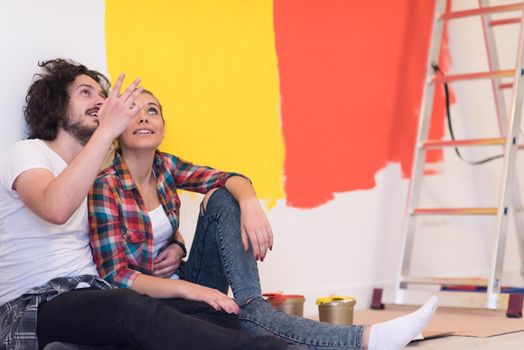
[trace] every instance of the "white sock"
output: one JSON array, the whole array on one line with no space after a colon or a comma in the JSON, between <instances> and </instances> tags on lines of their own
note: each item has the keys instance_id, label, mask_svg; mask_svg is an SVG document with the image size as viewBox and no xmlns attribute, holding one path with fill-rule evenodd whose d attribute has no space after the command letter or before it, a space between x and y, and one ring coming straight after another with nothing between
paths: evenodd
<instances>
[{"instance_id":1,"label":"white sock","mask_svg":"<svg viewBox=\"0 0 524 350\"><path fill-rule=\"evenodd\" d=\"M371 326L368 344L368 350L401 350L422 331L429 322L438 305L438 300L437 296L432 296L428 301L417 310L412 313L405 316Z\"/></svg>"}]
</instances>

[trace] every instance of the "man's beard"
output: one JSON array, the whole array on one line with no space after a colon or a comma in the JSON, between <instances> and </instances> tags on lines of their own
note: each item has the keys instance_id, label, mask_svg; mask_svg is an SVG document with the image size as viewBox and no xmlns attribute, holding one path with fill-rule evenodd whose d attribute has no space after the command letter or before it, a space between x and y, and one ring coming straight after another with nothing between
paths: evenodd
<instances>
[{"instance_id":1,"label":"man's beard","mask_svg":"<svg viewBox=\"0 0 524 350\"><path fill-rule=\"evenodd\" d=\"M62 127L68 133L73 136L83 145L87 144L87 143L95 131L98 125L85 125L80 121L73 122L70 114L64 121Z\"/></svg>"}]
</instances>

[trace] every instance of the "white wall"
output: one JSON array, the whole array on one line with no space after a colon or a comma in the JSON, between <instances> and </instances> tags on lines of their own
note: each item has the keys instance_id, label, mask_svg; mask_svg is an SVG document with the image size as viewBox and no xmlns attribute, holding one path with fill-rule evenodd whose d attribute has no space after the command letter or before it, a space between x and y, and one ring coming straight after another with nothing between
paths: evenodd
<instances>
[{"instance_id":1,"label":"white wall","mask_svg":"<svg viewBox=\"0 0 524 350\"><path fill-rule=\"evenodd\" d=\"M37 62L43 60L58 57L72 58L87 65L91 68L106 73L104 20L105 10L105 0L82 1L78 0L48 0L44 1L32 0L11 1L0 0L0 75L2 79L0 90L0 104L3 108L0 135L0 153L4 152L11 143L25 136L22 108L26 92L32 80L32 76L38 71Z\"/></svg>"},{"instance_id":2,"label":"white wall","mask_svg":"<svg viewBox=\"0 0 524 350\"><path fill-rule=\"evenodd\" d=\"M399 164L390 164L376 175L377 187L373 190L339 193L334 200L318 208L307 210L287 208L282 201L268 213L276 236L274 250L260 266L263 288L267 291L283 290L289 293L306 294L306 315L316 314L314 299L334 293L356 296L359 307L368 307L373 287L391 285L394 280L398 264L403 214L407 191L407 181L402 179ZM3 108L0 136L0 155L13 142L23 137L24 133L21 107L32 76L37 70L36 61L56 57L70 57L102 72L106 72L104 25L104 1L54 0L25 0L11 1L1 0L0 7L0 75L3 79L0 90L0 104ZM494 225L489 219L424 218L420 223L421 233L417 242L413 264L415 273L454 275L486 273L490 254L490 239ZM500 161L481 168L463 165L451 151L445 153L446 162L440 165L441 175L428 177L422 198L426 204L464 204L492 206L497 197ZM491 97L489 89L475 82L474 89L465 84L456 85L457 104L453 106L456 133L465 137L492 136L495 130L493 105L484 105ZM484 69L482 42L474 20L461 24L453 24L450 28L450 45L454 71ZM190 240L195 225L199 195L183 195L182 220L181 230ZM518 257L513 229L509 237L506 265L509 270L518 270ZM499 36L504 43L504 51L511 53L511 44L515 42L515 29L508 28ZM476 1L453 1L456 7L476 6ZM472 158L482 156L486 151L464 152Z\"/></svg>"}]
</instances>

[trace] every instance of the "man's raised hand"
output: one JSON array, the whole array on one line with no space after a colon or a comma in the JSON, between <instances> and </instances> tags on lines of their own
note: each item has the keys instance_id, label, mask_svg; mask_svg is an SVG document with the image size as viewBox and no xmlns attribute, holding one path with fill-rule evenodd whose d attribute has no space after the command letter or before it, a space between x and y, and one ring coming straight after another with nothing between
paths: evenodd
<instances>
[{"instance_id":1,"label":"man's raised hand","mask_svg":"<svg viewBox=\"0 0 524 350\"><path fill-rule=\"evenodd\" d=\"M121 94L122 85L126 74L121 73L116 82L109 95L104 102L101 107L98 114L99 123L99 128L109 133L113 138L117 138L127 127L133 118L139 113L141 106L137 106L135 102L139 95L143 92L144 88L139 85L141 81L139 78L135 79Z\"/></svg>"}]
</instances>

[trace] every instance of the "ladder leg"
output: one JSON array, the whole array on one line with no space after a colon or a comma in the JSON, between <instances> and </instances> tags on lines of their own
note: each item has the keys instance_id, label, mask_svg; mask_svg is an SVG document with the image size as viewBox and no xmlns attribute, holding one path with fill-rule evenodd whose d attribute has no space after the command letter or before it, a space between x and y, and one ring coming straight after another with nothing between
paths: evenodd
<instances>
[{"instance_id":1,"label":"ladder leg","mask_svg":"<svg viewBox=\"0 0 524 350\"><path fill-rule=\"evenodd\" d=\"M414 238L415 218L410 214L417 205L419 198L426 154L425 150L421 147L422 143L428 136L435 91L435 84L428 79L433 75L432 64L437 63L439 59L442 39L443 21L438 19L437 14L443 13L446 8L447 0L436 0L434 19L430 43L430 47L426 69L426 80L424 83L423 99L420 112L418 132L414 155L408 199L407 208L404 223L403 241L401 251L401 265L397 277L395 297L396 303L403 304L402 281L403 276L408 275L410 268L413 244Z\"/></svg>"},{"instance_id":2,"label":"ladder leg","mask_svg":"<svg viewBox=\"0 0 524 350\"><path fill-rule=\"evenodd\" d=\"M370 307L371 309L380 310L385 308L384 304L382 302L383 289L381 288L374 288L373 290L371 306Z\"/></svg>"},{"instance_id":3,"label":"ladder leg","mask_svg":"<svg viewBox=\"0 0 524 350\"><path fill-rule=\"evenodd\" d=\"M512 211L515 226L515 230L519 249L520 259L520 273L524 276L524 208L521 200L520 189L518 185L518 181L516 179L513 188L512 203L513 213Z\"/></svg>"},{"instance_id":4,"label":"ladder leg","mask_svg":"<svg viewBox=\"0 0 524 350\"><path fill-rule=\"evenodd\" d=\"M514 88L511 103L511 112L507 132L503 173L503 177L500 201L498 210L497 227L492 257L492 265L489 277L488 290L488 308L495 308L497 294L500 293L500 285L504 260L504 255L507 233L508 218L509 210L512 206L512 191L510 187L516 183L516 159L518 148L518 140L524 92L524 16L522 16L519 38L518 51L514 79Z\"/></svg>"},{"instance_id":5,"label":"ladder leg","mask_svg":"<svg viewBox=\"0 0 524 350\"><path fill-rule=\"evenodd\" d=\"M523 307L524 295L522 294L510 294L507 311L506 312L506 316L512 318L522 318L522 311Z\"/></svg>"},{"instance_id":6,"label":"ladder leg","mask_svg":"<svg viewBox=\"0 0 524 350\"><path fill-rule=\"evenodd\" d=\"M512 185L512 196L511 201L512 207L512 211L518 243L520 256L520 272L524 275L524 216L520 192L520 188L517 176L514 176L514 182ZM491 28L491 16L482 16L482 25L489 67L491 71L498 71L500 68L494 32ZM493 78L491 82L495 104L500 135L506 137L508 122L507 124L508 115L503 93L500 87L502 83L502 78ZM479 7L489 7L489 0L479 0Z\"/></svg>"}]
</instances>

